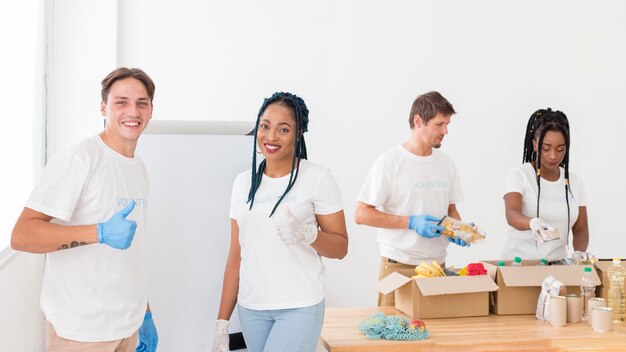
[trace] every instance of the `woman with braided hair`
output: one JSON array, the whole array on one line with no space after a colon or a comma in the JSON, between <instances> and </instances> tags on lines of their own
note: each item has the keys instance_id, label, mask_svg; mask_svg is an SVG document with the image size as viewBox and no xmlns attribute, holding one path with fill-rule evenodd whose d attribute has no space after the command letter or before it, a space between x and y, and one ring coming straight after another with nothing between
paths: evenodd
<instances>
[{"instance_id":1,"label":"woman with braided hair","mask_svg":"<svg viewBox=\"0 0 626 352\"><path fill-rule=\"evenodd\" d=\"M233 186L230 211L231 223L231 246L225 270L221 302L217 320L213 351L228 351L228 322L236 304L248 351L314 351L318 343L324 314L323 264L322 257L342 259L347 253L348 239L340 193L336 182L329 169L308 161L304 134L308 128L308 110L303 100L295 95L281 92L266 98L257 116L253 149L252 168L238 175ZM257 154L265 158L257 165Z\"/></svg>"},{"instance_id":2,"label":"woman with braided hair","mask_svg":"<svg viewBox=\"0 0 626 352\"><path fill-rule=\"evenodd\" d=\"M526 259L539 259L544 258L550 261L568 258L569 237L572 233L573 251L586 252L589 241L589 233L586 207L585 190L581 179L569 171L570 132L568 120L564 113L547 108L538 110L532 114L528 122L524 141L523 164L515 167L509 173L506 181L504 198L507 222L510 226L508 233L508 240L504 249L503 257L509 260L517 256Z\"/></svg>"}]
</instances>

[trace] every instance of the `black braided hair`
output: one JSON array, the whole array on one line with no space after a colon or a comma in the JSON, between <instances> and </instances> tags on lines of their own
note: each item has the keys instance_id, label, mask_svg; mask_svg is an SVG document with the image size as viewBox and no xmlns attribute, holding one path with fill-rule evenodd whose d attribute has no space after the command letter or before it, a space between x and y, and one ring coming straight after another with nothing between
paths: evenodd
<instances>
[{"instance_id":1,"label":"black braided hair","mask_svg":"<svg viewBox=\"0 0 626 352\"><path fill-rule=\"evenodd\" d=\"M252 209L256 193L261 183L264 168L266 161L264 160L260 163L257 170L256 163L257 130L259 126L260 118L267 107L271 104L276 103L293 110L295 115L296 125L295 147L292 162L292 166L288 185L282 196L278 200L269 216L273 215L281 201L293 186L297 178L299 170L298 164L301 159L307 159L307 153L305 141L303 134L308 131L309 111L303 99L293 94L286 92L276 92L270 97L265 99L259 111L253 133L254 134L251 183L247 202L251 204L249 209Z\"/></svg>"},{"instance_id":2,"label":"black braided hair","mask_svg":"<svg viewBox=\"0 0 626 352\"><path fill-rule=\"evenodd\" d=\"M529 162L536 167L536 179L538 188L537 203L537 217L539 217L539 203L541 187L540 181L541 167L541 153L543 140L547 131L552 131L561 132L564 137L566 145L565 155L559 166L563 167L565 172L564 176L565 184L565 196L567 207L568 222L567 223L567 236L569 236L570 210L568 194L572 193L569 184L569 162L570 140L570 132L568 119L564 113L560 111L553 111L551 108L536 110L531 116L527 124L526 133L524 142L523 163ZM537 151L534 150L532 142L535 138L537 141Z\"/></svg>"}]
</instances>

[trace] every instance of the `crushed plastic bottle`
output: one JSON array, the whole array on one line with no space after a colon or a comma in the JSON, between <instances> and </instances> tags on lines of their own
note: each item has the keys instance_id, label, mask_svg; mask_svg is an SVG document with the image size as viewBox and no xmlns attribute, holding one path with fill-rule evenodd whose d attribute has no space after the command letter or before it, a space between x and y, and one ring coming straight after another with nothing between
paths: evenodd
<instances>
[{"instance_id":1,"label":"crushed plastic bottle","mask_svg":"<svg viewBox=\"0 0 626 352\"><path fill-rule=\"evenodd\" d=\"M592 268L588 267L585 267L581 281L580 290L581 288L581 295L583 299L584 306L583 307L583 315L582 320L588 320L588 315L587 308L589 299L595 296L595 291L596 287L594 283L592 272Z\"/></svg>"}]
</instances>

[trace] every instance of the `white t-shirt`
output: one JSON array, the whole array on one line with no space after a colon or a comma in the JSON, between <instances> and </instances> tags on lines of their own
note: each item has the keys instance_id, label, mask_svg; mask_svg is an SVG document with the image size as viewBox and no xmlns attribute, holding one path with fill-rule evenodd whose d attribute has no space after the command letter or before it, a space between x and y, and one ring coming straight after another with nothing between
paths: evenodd
<instances>
[{"instance_id":1,"label":"white t-shirt","mask_svg":"<svg viewBox=\"0 0 626 352\"><path fill-rule=\"evenodd\" d=\"M416 156L401 146L397 146L379 157L372 166L357 201L373 206L385 213L406 216L428 214L439 218L447 215L449 205L461 201L463 197L457 172L453 162L447 155L435 148L430 156ZM402 263L417 265L424 260L444 262L447 253L448 239L443 236L430 239L422 237L413 230L407 229L391 229L379 228L377 237L380 247L380 255Z\"/></svg>"},{"instance_id":2,"label":"white t-shirt","mask_svg":"<svg viewBox=\"0 0 626 352\"><path fill-rule=\"evenodd\" d=\"M238 302L245 308L257 310L269 310L304 307L314 305L323 300L323 279L324 267L321 256L311 246L301 242L294 245L286 245L276 233L276 226L284 222L284 215L281 208L288 206L295 217L309 224L318 225L314 214L327 215L342 211L342 202L337 184L329 169L302 159L298 176L292 189L288 192L272 217L269 216L278 199L284 192L287 187L290 175L274 179L263 174L260 186L257 190L252 210L247 202L251 179L251 170L238 174L233 186L231 202L230 217L236 220L239 228L239 242L241 249L241 259Z\"/></svg>"},{"instance_id":3,"label":"white t-shirt","mask_svg":"<svg viewBox=\"0 0 626 352\"><path fill-rule=\"evenodd\" d=\"M102 223L127 205L131 199L135 199L137 205L127 218L138 223L132 246L125 250L118 250L104 244L92 244L61 250L47 254L41 297L41 306L46 318L54 327L59 336L73 341L94 342L111 341L131 336L142 323L147 304L144 258L144 235L148 204L148 174L143 162L138 158L126 158L111 149L96 135L55 155L46 167L41 181L34 189L25 206L54 218L53 223L70 226Z\"/></svg>"},{"instance_id":4,"label":"white t-shirt","mask_svg":"<svg viewBox=\"0 0 626 352\"><path fill-rule=\"evenodd\" d=\"M561 237L557 240L541 243L536 242L530 230L521 231L509 226L507 231L508 239L502 254L502 259L511 259L517 256L523 259L534 259L559 260L567 257L568 237L571 237L571 228L578 219L579 207L586 205L585 189L579 177L573 173L569 172L569 183L571 191L569 195L570 223L567 225L567 205L565 197L564 169L560 167L560 178L556 181L547 181L541 177L541 197L539 207L539 217L547 223L559 230ZM537 195L538 191L535 168L529 163L525 163L512 168L506 179L504 194L514 192L522 194L522 214L532 218L537 217Z\"/></svg>"}]
</instances>

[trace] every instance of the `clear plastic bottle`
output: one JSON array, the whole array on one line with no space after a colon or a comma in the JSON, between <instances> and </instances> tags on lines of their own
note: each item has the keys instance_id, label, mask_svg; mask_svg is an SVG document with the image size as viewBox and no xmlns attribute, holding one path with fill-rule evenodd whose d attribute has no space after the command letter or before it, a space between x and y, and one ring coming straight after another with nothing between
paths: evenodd
<instances>
[{"instance_id":1,"label":"clear plastic bottle","mask_svg":"<svg viewBox=\"0 0 626 352\"><path fill-rule=\"evenodd\" d=\"M618 322L623 322L625 314L625 304L624 281L626 274L626 269L621 264L621 258L613 258L613 265L609 267L607 273L610 281L608 295L608 307L613 308L613 321Z\"/></svg>"},{"instance_id":2,"label":"clear plastic bottle","mask_svg":"<svg viewBox=\"0 0 626 352\"><path fill-rule=\"evenodd\" d=\"M522 266L522 259L519 257L515 257L512 263L511 262L511 266Z\"/></svg>"},{"instance_id":3,"label":"clear plastic bottle","mask_svg":"<svg viewBox=\"0 0 626 352\"><path fill-rule=\"evenodd\" d=\"M542 258L537 265L538 266L547 266L548 264L547 260L543 258Z\"/></svg>"},{"instance_id":4,"label":"clear plastic bottle","mask_svg":"<svg viewBox=\"0 0 626 352\"><path fill-rule=\"evenodd\" d=\"M588 316L587 307L589 299L595 296L595 292L596 286L595 286L591 267L585 267L581 281L581 286L580 284L581 291L581 295L583 299L583 315L582 320L588 320Z\"/></svg>"}]
</instances>

